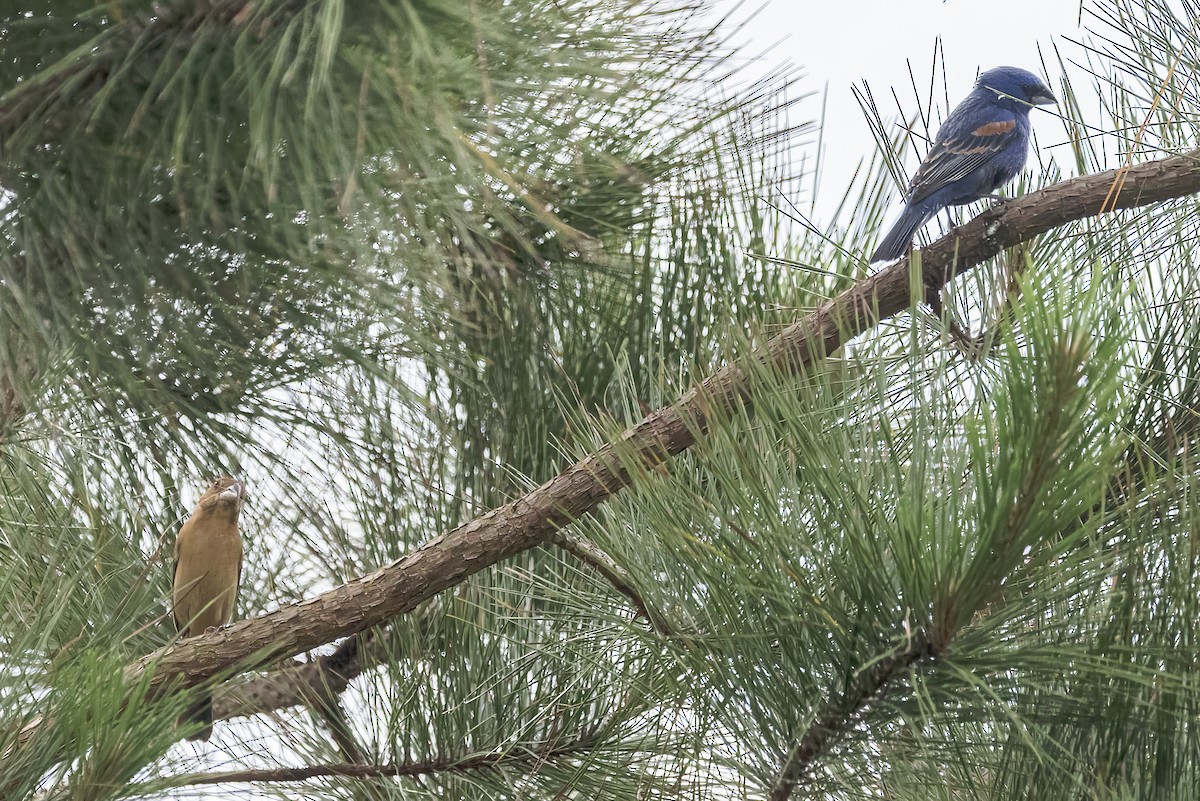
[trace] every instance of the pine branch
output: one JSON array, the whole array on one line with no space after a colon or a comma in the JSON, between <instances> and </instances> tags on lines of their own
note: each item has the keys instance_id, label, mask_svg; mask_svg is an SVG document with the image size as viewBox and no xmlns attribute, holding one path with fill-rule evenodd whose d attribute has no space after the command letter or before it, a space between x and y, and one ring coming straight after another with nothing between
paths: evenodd
<instances>
[{"instance_id":1,"label":"pine branch","mask_svg":"<svg viewBox=\"0 0 1200 801\"><path fill-rule=\"evenodd\" d=\"M653 612L635 586L631 577L598 548L592 544L568 535L565 531L558 531L554 539L555 544L598 572L619 592L631 602L639 616L643 617L657 633L663 636L670 636L674 627L660 614Z\"/></svg>"},{"instance_id":2,"label":"pine branch","mask_svg":"<svg viewBox=\"0 0 1200 801\"><path fill-rule=\"evenodd\" d=\"M194 32L205 22L235 25L242 25L253 15L253 0L210 0L198 3L191 0L172 0L156 2L154 15L143 18L132 17L112 24L102 33L96 46L76 51L56 64L40 71L34 79L21 82L0 98L0 145L7 143L15 131L45 111L45 106L49 99L66 108L76 109L95 96L105 84L119 72L118 68L136 43L148 36L155 36L167 47L191 46L179 38ZM271 14L295 13L301 6L293 2L271 4Z\"/></svg>"},{"instance_id":3,"label":"pine branch","mask_svg":"<svg viewBox=\"0 0 1200 801\"><path fill-rule=\"evenodd\" d=\"M678 402L654 412L623 435L520 498L438 537L392 564L317 597L147 655L126 668L131 680L155 664L154 687L180 681L189 686L237 664L249 665L300 653L377 625L504 559L552 541L556 531L589 512L631 482L633 464L646 469L691 447L704 432L711 416L746 402L749 376L738 364L730 364L685 394ZM1106 202L1116 209L1135 208L1200 192L1200 150L1156 161L1068 180L988 210L934 243L921 254L921 279L927 290L935 290L1008 247L1026 242L1061 225L1098 214ZM903 260L851 287L767 342L750 356L753 361L796 374L849 340L911 306L909 263Z\"/></svg>"},{"instance_id":4,"label":"pine branch","mask_svg":"<svg viewBox=\"0 0 1200 801\"><path fill-rule=\"evenodd\" d=\"M218 721L267 713L300 705L318 705L337 699L357 676L388 657L388 649L381 630L374 629L346 639L331 653L308 662L293 662L242 682L227 682L214 691L214 719ZM418 637L424 639L427 623L442 611L440 600L435 598L421 609L417 623Z\"/></svg>"},{"instance_id":5,"label":"pine branch","mask_svg":"<svg viewBox=\"0 0 1200 801\"><path fill-rule=\"evenodd\" d=\"M462 773L492 770L506 766L539 763L588 753L596 746L597 738L593 734L558 745L548 743L523 746L511 746L483 754L459 758L448 758L392 765L368 765L341 763L299 767L199 773L175 777L167 782L156 782L151 785L130 788L133 793L177 787L249 782L262 783L297 782L315 778L337 777L364 778L419 776L446 773Z\"/></svg>"},{"instance_id":6,"label":"pine branch","mask_svg":"<svg viewBox=\"0 0 1200 801\"><path fill-rule=\"evenodd\" d=\"M672 404L656 411L621 436L520 498L433 539L395 563L310 599L149 654L126 667L127 678L135 679L153 666L152 687L160 692L200 682L235 665L250 668L373 628L504 559L552 541L558 530L591 511L631 482L634 469L647 469L691 447L705 433L710 416L746 404L751 379L741 365L729 364ZM1064 181L986 211L921 252L922 297L1002 251L1068 223L1112 210L1144 206L1200 192L1200 151ZM845 342L912 306L910 266L907 258L863 280L784 330L750 355L750 362L797 374Z\"/></svg>"},{"instance_id":7,"label":"pine branch","mask_svg":"<svg viewBox=\"0 0 1200 801\"><path fill-rule=\"evenodd\" d=\"M341 643L333 653L322 656L312 662L291 664L245 682L224 684L214 695L214 719L219 720L255 715L300 705L320 705L337 698L349 685L351 681L372 665L381 654L382 647L373 631L350 637Z\"/></svg>"},{"instance_id":8,"label":"pine branch","mask_svg":"<svg viewBox=\"0 0 1200 801\"><path fill-rule=\"evenodd\" d=\"M780 779L769 795L769 801L787 801L795 789L803 780L805 772L827 749L833 742L854 726L871 704L877 702L909 668L921 661L934 658L936 653L932 645L923 638L914 638L905 651L893 654L877 661L856 677L842 695L826 703L785 761Z\"/></svg>"},{"instance_id":9,"label":"pine branch","mask_svg":"<svg viewBox=\"0 0 1200 801\"><path fill-rule=\"evenodd\" d=\"M1066 418L1077 406L1075 397L1081 390L1080 373L1074 369L1058 369L1049 385L1042 389L1045 395L1031 441L1036 444L1020 477L1019 488L990 541L991 546L972 561L964 577L935 602L931 625L913 634L904 647L870 663L869 667L857 674L843 693L825 704L787 757L769 797L770 801L787 801L807 777L807 772L834 743L856 727L863 716L915 666L935 659L947 650L966 625L1001 592L1006 575L1020 563L1012 557L1021 553L1022 535L1029 531L1031 516L1060 471L1071 423ZM1075 362L1079 353L1066 351L1060 355Z\"/></svg>"}]
</instances>

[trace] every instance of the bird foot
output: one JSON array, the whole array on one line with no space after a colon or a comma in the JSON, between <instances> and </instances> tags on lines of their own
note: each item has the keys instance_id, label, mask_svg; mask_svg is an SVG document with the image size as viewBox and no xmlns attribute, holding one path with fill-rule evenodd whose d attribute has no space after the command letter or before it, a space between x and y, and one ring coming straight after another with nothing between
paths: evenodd
<instances>
[{"instance_id":1,"label":"bird foot","mask_svg":"<svg viewBox=\"0 0 1200 801\"><path fill-rule=\"evenodd\" d=\"M989 206L991 209L995 209L1005 206L1012 198L997 194L983 196L981 199L990 201Z\"/></svg>"},{"instance_id":2,"label":"bird foot","mask_svg":"<svg viewBox=\"0 0 1200 801\"><path fill-rule=\"evenodd\" d=\"M218 631L222 627L216 626L210 626L205 629L205 634L210 634Z\"/></svg>"}]
</instances>

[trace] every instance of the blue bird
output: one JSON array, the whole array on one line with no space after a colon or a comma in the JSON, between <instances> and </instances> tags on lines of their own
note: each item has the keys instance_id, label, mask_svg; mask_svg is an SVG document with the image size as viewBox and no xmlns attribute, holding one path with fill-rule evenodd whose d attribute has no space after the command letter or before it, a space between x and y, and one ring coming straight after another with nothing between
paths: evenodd
<instances>
[{"instance_id":1,"label":"blue bird","mask_svg":"<svg viewBox=\"0 0 1200 801\"><path fill-rule=\"evenodd\" d=\"M1030 137L1029 111L1033 105L1057 104L1057 100L1048 87L1038 76L1020 68L1001 66L982 73L971 92L948 116L936 135L934 143L913 177L905 196L906 207L871 257L872 262L898 259L906 253L918 229L946 206L966 204L984 198L1000 199L993 193L1014 178L1023 167L1027 157Z\"/></svg>"}]
</instances>

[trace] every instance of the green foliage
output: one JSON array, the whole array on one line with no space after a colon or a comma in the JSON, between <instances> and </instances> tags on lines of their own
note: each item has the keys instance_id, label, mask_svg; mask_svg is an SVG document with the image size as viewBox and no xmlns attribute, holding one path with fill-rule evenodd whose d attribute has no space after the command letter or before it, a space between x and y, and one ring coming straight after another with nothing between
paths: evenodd
<instances>
[{"instance_id":1,"label":"green foliage","mask_svg":"<svg viewBox=\"0 0 1200 801\"><path fill-rule=\"evenodd\" d=\"M102 3L9 4L0 14L0 621L0 796L55 798L196 797L196 772L356 762L409 768L408 776L215 785L212 797L490 798L792 798L1090 799L1193 798L1197 784L1197 420L1196 216L1194 199L1079 222L1008 253L956 283L946 305L982 338L968 349L919 306L845 346L798 379L755 367L746 406L711 420L702 441L566 532L594 549L620 588L563 548L539 548L476 575L375 635L369 667L340 698L341 710L293 707L219 724L211 746L175 744L174 720L189 698L151 699L123 682L123 665L172 639L166 604L173 532L211 474L234 470L251 484L240 614L248 617L361 576L543 480L857 280L914 137L892 136L868 87L860 93L882 149L858 174L831 221L814 226L786 202L806 190L788 86L726 93L728 47L693 5L669 0L385 0L381 3L110 0ZM1093 36L1047 71L1062 78L1064 142L1038 144L1043 160L1024 186L1196 146L1193 3L1102 1L1086 7ZM919 110L931 128L944 109Z\"/></svg>"}]
</instances>

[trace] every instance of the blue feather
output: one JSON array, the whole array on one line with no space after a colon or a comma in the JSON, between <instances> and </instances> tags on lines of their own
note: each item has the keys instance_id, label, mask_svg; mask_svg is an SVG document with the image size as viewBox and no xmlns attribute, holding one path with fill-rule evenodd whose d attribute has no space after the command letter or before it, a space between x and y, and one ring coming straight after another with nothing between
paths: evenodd
<instances>
[{"instance_id":1,"label":"blue feather","mask_svg":"<svg viewBox=\"0 0 1200 801\"><path fill-rule=\"evenodd\" d=\"M966 204L989 196L1020 173L1027 157L1030 137L1029 111L1033 105L1055 103L1055 98L1043 81L1032 73L1014 67L999 67L981 74L972 91L948 116L936 135L933 145L916 172L906 193L906 207L871 257L872 262L897 259L904 255L920 227L946 206Z\"/></svg>"}]
</instances>

